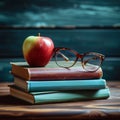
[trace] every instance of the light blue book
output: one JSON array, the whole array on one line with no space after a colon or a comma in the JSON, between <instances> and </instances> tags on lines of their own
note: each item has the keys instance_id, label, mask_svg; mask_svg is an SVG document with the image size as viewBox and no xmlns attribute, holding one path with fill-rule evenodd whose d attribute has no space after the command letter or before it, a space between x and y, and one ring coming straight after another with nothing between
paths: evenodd
<instances>
[{"instance_id":1,"label":"light blue book","mask_svg":"<svg viewBox=\"0 0 120 120\"><path fill-rule=\"evenodd\" d=\"M93 90L102 89L106 88L106 80L101 78L102 79L98 79L82 80L61 80L57 81L59 80L55 81L26 81L18 77L15 77L14 82L16 86L28 92L34 92L47 91L51 91L66 90Z\"/></svg>"},{"instance_id":2,"label":"light blue book","mask_svg":"<svg viewBox=\"0 0 120 120\"><path fill-rule=\"evenodd\" d=\"M26 101L33 104L50 103L62 102L75 101L90 100L101 99L105 99L109 97L110 95L110 93L109 88L107 88L96 90L87 90L71 91L51 91L35 92L31 92L29 93L22 90L14 86L10 86L10 94L15 97Z\"/></svg>"}]
</instances>

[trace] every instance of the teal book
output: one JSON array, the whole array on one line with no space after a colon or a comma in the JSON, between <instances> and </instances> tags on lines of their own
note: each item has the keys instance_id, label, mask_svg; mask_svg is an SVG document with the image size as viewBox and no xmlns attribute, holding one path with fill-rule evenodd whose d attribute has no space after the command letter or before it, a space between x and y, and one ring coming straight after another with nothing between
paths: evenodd
<instances>
[{"instance_id":1,"label":"teal book","mask_svg":"<svg viewBox=\"0 0 120 120\"><path fill-rule=\"evenodd\" d=\"M46 91L51 91L66 90L91 90L102 89L106 88L106 80L101 78L102 79L97 79L81 80L59 80L55 81L57 80L53 81L52 80L50 81L26 81L18 77L14 77L14 82L16 86L24 90L24 91L31 92Z\"/></svg>"},{"instance_id":2,"label":"teal book","mask_svg":"<svg viewBox=\"0 0 120 120\"><path fill-rule=\"evenodd\" d=\"M10 94L15 97L23 100L33 104L51 103L63 102L74 101L90 100L105 99L109 97L110 95L110 93L109 88L107 88L96 90L87 90L71 91L51 91L35 92L31 92L29 93L22 90L14 86L10 86Z\"/></svg>"}]
</instances>

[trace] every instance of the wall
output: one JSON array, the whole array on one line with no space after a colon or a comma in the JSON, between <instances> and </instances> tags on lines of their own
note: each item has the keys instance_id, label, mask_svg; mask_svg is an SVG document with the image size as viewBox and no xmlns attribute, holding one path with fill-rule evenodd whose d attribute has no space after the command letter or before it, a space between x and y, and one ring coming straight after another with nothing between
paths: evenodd
<instances>
[{"instance_id":1,"label":"wall","mask_svg":"<svg viewBox=\"0 0 120 120\"><path fill-rule=\"evenodd\" d=\"M35 0L34 2L31 0L18 0L17 2L13 0L1 0L0 3L0 61L0 82L7 81L13 81L13 79L9 72L11 68L10 61L24 61L21 48L23 41L27 36L32 35L36 35L40 32L44 36L48 36L52 38L54 42L56 47L59 46L68 47L76 50L80 53L91 51L99 52L105 55L106 58L103 64L104 77L108 80L120 80L119 72L120 70L120 40L119 42L120 36L120 1L118 0L101 1L91 0L92 1L86 0L57 0L50 1L48 0Z\"/></svg>"}]
</instances>

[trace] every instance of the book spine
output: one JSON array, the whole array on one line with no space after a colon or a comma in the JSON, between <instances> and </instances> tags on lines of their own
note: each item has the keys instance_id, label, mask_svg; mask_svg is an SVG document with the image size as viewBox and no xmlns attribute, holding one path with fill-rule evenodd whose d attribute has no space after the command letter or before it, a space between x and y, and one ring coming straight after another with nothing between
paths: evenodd
<instances>
[{"instance_id":1,"label":"book spine","mask_svg":"<svg viewBox=\"0 0 120 120\"><path fill-rule=\"evenodd\" d=\"M11 73L15 76L17 76L26 80L36 80L34 81L39 80L59 80L63 79L61 80L72 79L95 79L102 78L103 74L103 72L101 68L100 67L97 71L93 72L88 72L84 70L81 66L74 67L68 68L70 69L62 68L57 66L56 67L54 61L52 64L50 61L51 66L48 65L48 67L29 67L28 65L26 66L21 63L21 64L15 63L17 64L11 63L12 65Z\"/></svg>"},{"instance_id":2,"label":"book spine","mask_svg":"<svg viewBox=\"0 0 120 120\"><path fill-rule=\"evenodd\" d=\"M47 91L51 90L49 91L53 90L57 91L58 90L89 90L102 89L106 87L106 80L104 79L96 79L92 80L72 80L62 81L64 80L60 81L27 81L26 88L28 92L35 91Z\"/></svg>"},{"instance_id":3,"label":"book spine","mask_svg":"<svg viewBox=\"0 0 120 120\"><path fill-rule=\"evenodd\" d=\"M93 79L102 78L103 74L103 72L101 68L100 68L95 72L88 72L83 69L84 68L77 67L73 68L75 67L69 69L63 68L50 68L40 67L32 68L23 66L19 66L12 64L11 74L14 74L12 75L20 77L26 80L57 80L64 79L62 80L67 79Z\"/></svg>"},{"instance_id":4,"label":"book spine","mask_svg":"<svg viewBox=\"0 0 120 120\"><path fill-rule=\"evenodd\" d=\"M97 91L93 90L89 91L81 91L72 93L70 92L55 92L47 94L40 94L34 95L33 94L34 98L35 103L45 103L56 102L60 102L75 101L86 100L101 99L105 99L109 97L110 96L110 92L108 88L104 88L106 89L95 90Z\"/></svg>"},{"instance_id":5,"label":"book spine","mask_svg":"<svg viewBox=\"0 0 120 120\"><path fill-rule=\"evenodd\" d=\"M34 69L30 69L29 72L30 76L29 74L29 80L59 80L63 79L61 80L72 79L95 79L102 78L103 74L101 67L98 71L94 72L80 71L80 69L78 68L73 69L59 68L55 69L57 68L49 69L47 69L41 68L41 70ZM28 79L27 77L26 79Z\"/></svg>"}]
</instances>

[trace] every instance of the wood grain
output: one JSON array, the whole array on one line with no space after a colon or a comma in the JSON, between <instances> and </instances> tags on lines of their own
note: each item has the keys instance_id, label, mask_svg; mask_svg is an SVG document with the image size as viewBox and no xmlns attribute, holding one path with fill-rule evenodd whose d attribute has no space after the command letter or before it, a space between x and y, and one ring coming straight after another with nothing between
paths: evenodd
<instances>
[{"instance_id":1,"label":"wood grain","mask_svg":"<svg viewBox=\"0 0 120 120\"><path fill-rule=\"evenodd\" d=\"M32 119L36 120L41 119L58 119L56 120L63 119L80 119L84 120L89 119L93 119L93 120L97 119L101 120L102 119L120 119L120 82L108 82L108 85L110 89L111 93L111 95L109 99L101 100L82 101L76 102L57 103L51 104L33 105L32 105L22 100L12 97L9 92L9 86L8 88L9 83L1 83L0 86L0 119L6 119L13 120L11 119L20 120L25 119L27 120Z\"/></svg>"}]
</instances>

